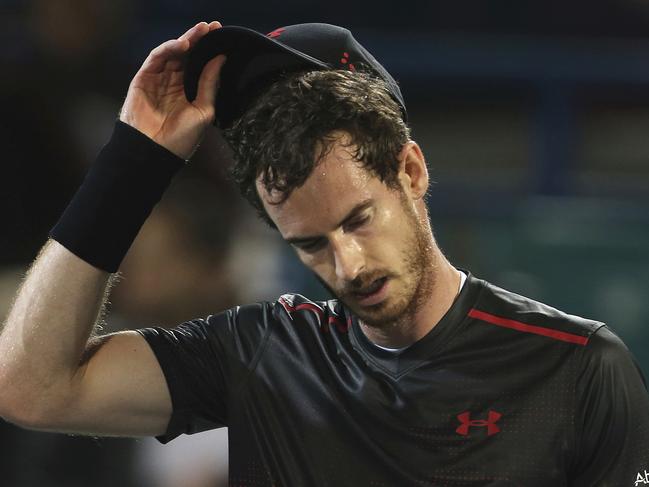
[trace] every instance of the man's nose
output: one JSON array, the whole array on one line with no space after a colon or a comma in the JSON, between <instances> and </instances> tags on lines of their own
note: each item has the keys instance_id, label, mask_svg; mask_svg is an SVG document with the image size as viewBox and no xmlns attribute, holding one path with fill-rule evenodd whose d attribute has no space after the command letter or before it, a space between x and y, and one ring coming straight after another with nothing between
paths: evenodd
<instances>
[{"instance_id":1,"label":"man's nose","mask_svg":"<svg viewBox=\"0 0 649 487\"><path fill-rule=\"evenodd\" d=\"M343 281L349 282L356 278L365 267L365 262L362 247L356 239L348 238L334 244L334 249L335 269L337 278Z\"/></svg>"}]
</instances>

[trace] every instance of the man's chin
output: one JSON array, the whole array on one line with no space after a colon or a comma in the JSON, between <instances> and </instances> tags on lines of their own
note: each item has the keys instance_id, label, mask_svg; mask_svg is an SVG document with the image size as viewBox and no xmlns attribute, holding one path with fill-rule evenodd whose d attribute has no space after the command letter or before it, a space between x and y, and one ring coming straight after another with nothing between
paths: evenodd
<instances>
[{"instance_id":1,"label":"man's chin","mask_svg":"<svg viewBox=\"0 0 649 487\"><path fill-rule=\"evenodd\" d=\"M357 303L343 300L344 304L353 311L356 316L366 325L377 327L381 327L398 321L404 314L407 306L400 303L391 303L390 300L383 301L374 305L366 306L361 306Z\"/></svg>"}]
</instances>

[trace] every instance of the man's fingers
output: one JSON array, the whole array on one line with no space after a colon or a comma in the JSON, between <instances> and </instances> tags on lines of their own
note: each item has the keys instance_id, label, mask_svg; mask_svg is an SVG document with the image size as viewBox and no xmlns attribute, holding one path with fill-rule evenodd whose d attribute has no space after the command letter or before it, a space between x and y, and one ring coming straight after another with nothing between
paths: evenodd
<instances>
[{"instance_id":1,"label":"man's fingers","mask_svg":"<svg viewBox=\"0 0 649 487\"><path fill-rule=\"evenodd\" d=\"M195 45L198 40L211 31L219 28L223 25L218 21L213 21L208 24L207 22L200 22L195 25L178 38L167 41L152 50L142 66L142 70L149 72L160 72L165 69L167 62L174 59L180 60L186 53L191 48Z\"/></svg>"},{"instance_id":2,"label":"man's fingers","mask_svg":"<svg viewBox=\"0 0 649 487\"><path fill-rule=\"evenodd\" d=\"M197 94L194 105L203 110L211 110L214 104L218 88L221 69L226 61L225 55L219 55L207 63L204 68L199 79Z\"/></svg>"},{"instance_id":3,"label":"man's fingers","mask_svg":"<svg viewBox=\"0 0 649 487\"><path fill-rule=\"evenodd\" d=\"M200 34L202 32L203 34L209 30L209 27L207 23L203 21L198 23L189 29L177 39L182 40L186 39L189 40Z\"/></svg>"},{"instance_id":4,"label":"man's fingers","mask_svg":"<svg viewBox=\"0 0 649 487\"><path fill-rule=\"evenodd\" d=\"M189 44L186 40L172 39L164 43L153 49L142 65L141 71L154 72L160 72L164 70L167 62L173 59L179 59L189 48Z\"/></svg>"},{"instance_id":5,"label":"man's fingers","mask_svg":"<svg viewBox=\"0 0 649 487\"><path fill-rule=\"evenodd\" d=\"M212 21L211 23L201 22L197 24L179 37L179 40L185 40L189 41L191 48L205 35L211 31L222 26L219 21Z\"/></svg>"}]
</instances>

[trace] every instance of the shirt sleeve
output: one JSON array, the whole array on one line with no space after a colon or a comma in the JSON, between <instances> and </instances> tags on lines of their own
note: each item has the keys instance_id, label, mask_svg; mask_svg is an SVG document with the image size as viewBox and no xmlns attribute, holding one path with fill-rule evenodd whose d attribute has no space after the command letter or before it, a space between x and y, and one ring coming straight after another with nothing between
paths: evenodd
<instances>
[{"instance_id":1,"label":"shirt sleeve","mask_svg":"<svg viewBox=\"0 0 649 487\"><path fill-rule=\"evenodd\" d=\"M649 471L649 397L643 375L631 354L620 339L603 325L590 339L588 345L582 350L581 365L577 378L576 397L576 446L573 478L570 486L578 487L635 486L639 475L645 480L645 470Z\"/></svg>"},{"instance_id":2,"label":"shirt sleeve","mask_svg":"<svg viewBox=\"0 0 649 487\"><path fill-rule=\"evenodd\" d=\"M268 334L271 310L266 302L231 309L204 319L197 319L182 324L172 329L156 327L136 330L145 338L159 362L168 385L173 407L172 414L165 434L156 438L162 443L166 443L183 433L191 434L228 425L228 406L244 386L248 377L253 370Z\"/></svg>"}]
</instances>

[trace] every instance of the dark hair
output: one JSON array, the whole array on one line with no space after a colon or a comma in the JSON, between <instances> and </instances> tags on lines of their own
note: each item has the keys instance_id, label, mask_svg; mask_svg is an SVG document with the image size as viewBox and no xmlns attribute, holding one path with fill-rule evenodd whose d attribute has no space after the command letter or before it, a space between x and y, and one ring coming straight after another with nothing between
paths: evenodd
<instances>
[{"instance_id":1,"label":"dark hair","mask_svg":"<svg viewBox=\"0 0 649 487\"><path fill-rule=\"evenodd\" d=\"M349 134L349 146L355 159L390 187L398 187L398 154L409 138L409 130L403 119L399 106L391 97L383 81L364 73L338 70L292 73L275 82L261 94L224 135L234 150L235 163L232 169L232 175L242 194L257 210L262 219L274 226L264 209L256 187L256 181L260 176L265 189L280 196L274 201L279 204L287 199L292 191L303 184L316 166L328 153L337 139L332 133L339 131Z\"/></svg>"}]
</instances>

